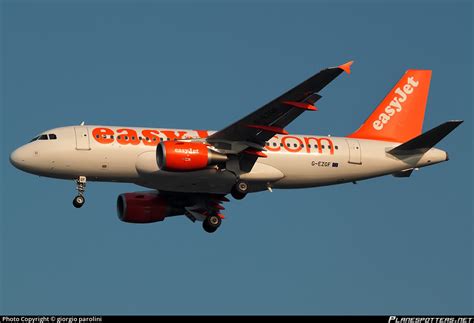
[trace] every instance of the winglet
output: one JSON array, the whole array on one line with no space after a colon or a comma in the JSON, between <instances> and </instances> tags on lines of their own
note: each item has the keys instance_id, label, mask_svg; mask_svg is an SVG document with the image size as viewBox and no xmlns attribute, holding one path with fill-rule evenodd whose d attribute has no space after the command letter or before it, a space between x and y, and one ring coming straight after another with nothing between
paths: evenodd
<instances>
[{"instance_id":1,"label":"winglet","mask_svg":"<svg viewBox=\"0 0 474 323\"><path fill-rule=\"evenodd\" d=\"M348 74L352 73L351 72L350 68L354 61L350 61L346 63L339 66L337 67L339 68L346 72Z\"/></svg>"}]
</instances>

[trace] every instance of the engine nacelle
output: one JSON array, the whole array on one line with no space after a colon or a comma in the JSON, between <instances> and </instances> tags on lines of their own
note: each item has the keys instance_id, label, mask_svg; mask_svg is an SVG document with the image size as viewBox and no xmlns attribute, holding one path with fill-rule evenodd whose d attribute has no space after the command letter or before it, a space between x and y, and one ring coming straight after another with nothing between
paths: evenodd
<instances>
[{"instance_id":1,"label":"engine nacelle","mask_svg":"<svg viewBox=\"0 0 474 323\"><path fill-rule=\"evenodd\" d=\"M157 162L160 169L168 171L191 171L204 169L208 166L227 161L227 156L210 150L207 145L197 142L165 141L167 142L161 142L157 147Z\"/></svg>"},{"instance_id":2,"label":"engine nacelle","mask_svg":"<svg viewBox=\"0 0 474 323\"><path fill-rule=\"evenodd\" d=\"M166 217L184 214L184 209L172 207L165 197L161 196L156 192L136 192L132 193L125 193L118 196L117 207L118 216L121 221L132 223L149 223L163 221Z\"/></svg>"}]
</instances>

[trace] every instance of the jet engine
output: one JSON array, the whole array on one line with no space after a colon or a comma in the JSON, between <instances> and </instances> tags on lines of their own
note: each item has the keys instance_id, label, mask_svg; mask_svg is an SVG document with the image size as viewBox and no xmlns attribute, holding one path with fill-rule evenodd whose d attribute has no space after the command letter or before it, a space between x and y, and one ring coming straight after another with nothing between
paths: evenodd
<instances>
[{"instance_id":1,"label":"jet engine","mask_svg":"<svg viewBox=\"0 0 474 323\"><path fill-rule=\"evenodd\" d=\"M160 169L168 171L191 171L200 170L212 165L216 165L227 160L227 156L216 152L209 149L207 145L198 142L165 141L167 142L161 142L157 147L157 162Z\"/></svg>"},{"instance_id":2,"label":"jet engine","mask_svg":"<svg viewBox=\"0 0 474 323\"><path fill-rule=\"evenodd\" d=\"M118 218L122 221L130 223L149 223L162 221L167 217L184 214L185 210L181 208L177 208L170 205L170 201L156 192L143 192L125 193L118 196L117 205Z\"/></svg>"}]
</instances>

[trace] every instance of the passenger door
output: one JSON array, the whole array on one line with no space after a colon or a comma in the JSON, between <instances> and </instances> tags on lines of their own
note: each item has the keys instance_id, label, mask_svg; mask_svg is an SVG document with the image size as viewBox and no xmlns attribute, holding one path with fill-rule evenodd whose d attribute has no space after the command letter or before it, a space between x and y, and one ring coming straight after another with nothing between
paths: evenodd
<instances>
[{"instance_id":1,"label":"passenger door","mask_svg":"<svg viewBox=\"0 0 474 323\"><path fill-rule=\"evenodd\" d=\"M90 150L90 142L89 137L88 128L84 126L79 126L81 127L74 127L76 139L76 149L79 150Z\"/></svg>"},{"instance_id":2,"label":"passenger door","mask_svg":"<svg viewBox=\"0 0 474 323\"><path fill-rule=\"evenodd\" d=\"M347 145L348 143L349 153L349 161L347 162L354 164L362 164L361 159L361 150L360 145L358 140L352 139L346 139Z\"/></svg>"}]
</instances>

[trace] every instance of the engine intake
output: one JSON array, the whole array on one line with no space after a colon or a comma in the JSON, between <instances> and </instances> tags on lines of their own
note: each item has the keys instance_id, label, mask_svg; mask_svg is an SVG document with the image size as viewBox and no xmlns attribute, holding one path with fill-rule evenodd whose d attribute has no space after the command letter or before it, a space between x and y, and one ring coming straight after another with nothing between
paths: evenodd
<instances>
[{"instance_id":1,"label":"engine intake","mask_svg":"<svg viewBox=\"0 0 474 323\"><path fill-rule=\"evenodd\" d=\"M168 171L191 171L204 169L209 166L218 164L227 161L227 156L216 152L209 149L207 145L197 142L165 141L167 142L161 142L157 147L157 162L160 169Z\"/></svg>"},{"instance_id":2,"label":"engine intake","mask_svg":"<svg viewBox=\"0 0 474 323\"><path fill-rule=\"evenodd\" d=\"M166 217L184 214L184 209L173 207L165 197L161 196L156 192L135 192L133 193L125 193L118 196L117 203L117 211L119 219L124 222L133 223L149 223L163 221Z\"/></svg>"}]
</instances>

